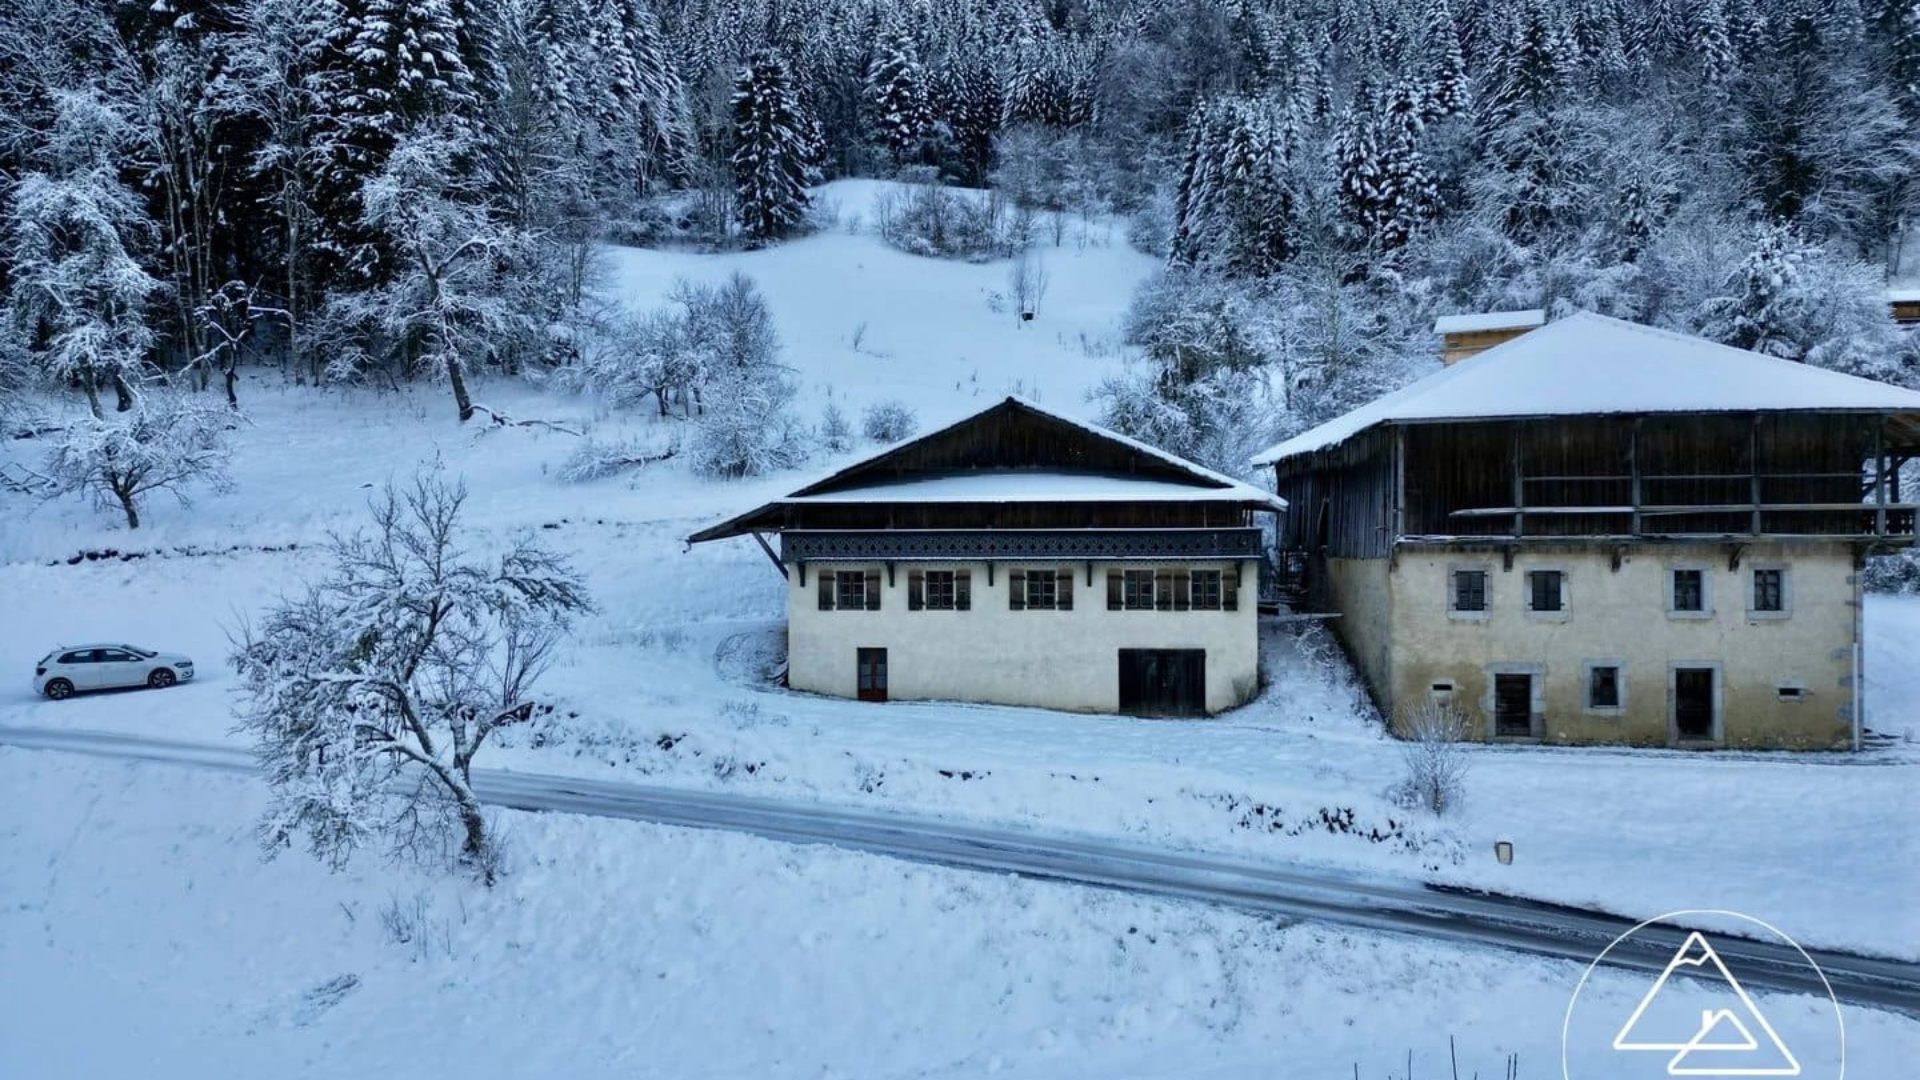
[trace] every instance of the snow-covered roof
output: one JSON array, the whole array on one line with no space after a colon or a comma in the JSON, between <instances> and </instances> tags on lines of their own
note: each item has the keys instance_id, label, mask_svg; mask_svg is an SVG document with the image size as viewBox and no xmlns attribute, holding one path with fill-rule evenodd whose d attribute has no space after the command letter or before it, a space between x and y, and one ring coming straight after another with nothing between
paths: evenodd
<instances>
[{"instance_id":1,"label":"snow-covered roof","mask_svg":"<svg viewBox=\"0 0 1920 1080\"><path fill-rule=\"evenodd\" d=\"M1913 303L1920 302L1920 287L1896 287L1888 289L1886 294L1889 302L1894 303Z\"/></svg>"},{"instance_id":2,"label":"snow-covered roof","mask_svg":"<svg viewBox=\"0 0 1920 1080\"><path fill-rule=\"evenodd\" d=\"M1330 447L1381 423L1666 412L1853 411L1920 412L1920 392L1730 347L1702 339L1590 313L1576 313L1450 366L1406 387L1265 450L1253 459L1257 466Z\"/></svg>"},{"instance_id":3,"label":"snow-covered roof","mask_svg":"<svg viewBox=\"0 0 1920 1080\"><path fill-rule=\"evenodd\" d=\"M1522 310L1453 315L1437 317L1433 328L1435 333L1444 335L1507 329L1523 329L1539 327L1546 322L1546 313L1543 308Z\"/></svg>"},{"instance_id":4,"label":"snow-covered roof","mask_svg":"<svg viewBox=\"0 0 1920 1080\"><path fill-rule=\"evenodd\" d=\"M1010 396L989 407L835 469L762 506L692 534L690 542L718 539L760 527L783 507L865 503L1155 502L1226 502L1252 509L1283 511L1287 502L1273 493L1100 426L1058 412L1022 397ZM1152 459L1153 467L1137 472L1074 466L1076 462L1022 462L1012 465L958 463L958 467L915 468L902 475L897 464L918 448L949 438L967 439L958 429L987 419L988 414L1025 412L1076 429L1097 440L1120 448L1130 460Z\"/></svg>"},{"instance_id":5,"label":"snow-covered roof","mask_svg":"<svg viewBox=\"0 0 1920 1080\"><path fill-rule=\"evenodd\" d=\"M1157 479L1072 470L1007 469L934 475L855 486L813 495L792 495L777 501L788 504L809 505L841 503L894 502L986 503L991 502L1207 501L1243 502L1260 499L1283 509L1277 497L1239 483L1226 487L1203 487Z\"/></svg>"}]
</instances>

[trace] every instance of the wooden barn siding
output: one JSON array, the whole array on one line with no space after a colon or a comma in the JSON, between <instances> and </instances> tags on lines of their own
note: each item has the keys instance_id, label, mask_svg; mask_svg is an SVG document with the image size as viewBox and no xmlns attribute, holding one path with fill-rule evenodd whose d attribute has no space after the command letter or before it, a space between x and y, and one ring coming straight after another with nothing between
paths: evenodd
<instances>
[{"instance_id":1,"label":"wooden barn siding","mask_svg":"<svg viewBox=\"0 0 1920 1080\"><path fill-rule=\"evenodd\" d=\"M1031 468L1053 470L1087 470L1132 476L1193 482L1191 474L1150 454L1099 437L1058 419L1010 407L981 417L918 444L911 444L809 490L812 495L893 479L976 469Z\"/></svg>"},{"instance_id":2,"label":"wooden barn siding","mask_svg":"<svg viewBox=\"0 0 1920 1080\"><path fill-rule=\"evenodd\" d=\"M1394 478L1391 432L1371 432L1311 457L1286 464L1292 471L1276 470L1276 493L1290 504L1281 525L1280 546L1282 550L1320 551L1319 533L1323 514L1325 519L1325 553L1335 558L1384 558L1391 547Z\"/></svg>"},{"instance_id":3,"label":"wooden barn siding","mask_svg":"<svg viewBox=\"0 0 1920 1080\"><path fill-rule=\"evenodd\" d=\"M1660 414L1650 415L1411 424L1397 428L1404 452L1404 518L1393 528L1395 428L1379 429L1276 469L1276 491L1292 505L1280 533L1282 550L1316 551L1319 507L1328 507L1327 554L1337 557L1384 557L1396 536L1512 536L1514 515L1455 517L1456 510L1531 507L1738 506L1739 510L1643 517L1639 534L1747 534L1755 531L1751 503L1861 503L1862 511L1770 511L1760 514L1759 533L1855 535L1872 527L1862 465L1873 457L1877 416L1839 414ZM1632 535L1632 512L1525 516L1524 536Z\"/></svg>"}]
</instances>

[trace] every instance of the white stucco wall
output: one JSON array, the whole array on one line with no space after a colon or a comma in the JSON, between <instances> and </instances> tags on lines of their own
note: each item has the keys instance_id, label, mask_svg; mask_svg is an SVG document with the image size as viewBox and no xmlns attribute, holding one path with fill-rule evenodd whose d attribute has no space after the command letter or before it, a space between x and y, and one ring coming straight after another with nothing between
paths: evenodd
<instances>
[{"instance_id":1,"label":"white stucco wall","mask_svg":"<svg viewBox=\"0 0 1920 1080\"><path fill-rule=\"evenodd\" d=\"M1086 563L1017 563L1015 569L1066 569L1074 574L1073 610L1009 610L1009 567L996 564L991 585L985 563L915 563L914 570L966 569L972 574L972 609L967 611L908 610L908 563L897 564L893 585L888 585L884 566L834 564L833 570L879 569L883 597L880 611L818 610L817 567L809 567L803 585L797 567L788 566L789 684L796 689L847 697L856 695L856 649L873 646L888 649L888 696L893 699L940 699L1037 706L1076 711L1118 711L1120 648L1205 649L1206 709L1212 713L1241 703L1255 691L1258 676L1257 567L1253 562L1240 563L1242 582L1236 611L1108 611L1106 605L1106 573L1111 569L1172 569L1140 563L1093 563L1093 585L1088 585ZM1228 569L1232 562L1200 561L1177 564L1184 569Z\"/></svg>"},{"instance_id":2,"label":"white stucco wall","mask_svg":"<svg viewBox=\"0 0 1920 1080\"><path fill-rule=\"evenodd\" d=\"M1454 684L1453 702L1489 730L1491 672L1527 669L1540 680L1536 690L1545 741L1662 744L1670 742L1671 670L1679 666L1717 669L1724 746L1832 747L1845 745L1849 733L1850 684L1859 590L1850 552L1843 544L1749 544L1732 570L1726 544L1648 545L1627 550L1615 570L1610 550L1596 546L1532 549L1517 556L1507 571L1498 553L1403 549L1391 573L1392 695L1398 713L1425 699L1436 681ZM1456 567L1487 570L1489 611L1475 617L1448 614L1448 572ZM1568 609L1556 616L1526 610L1526 572L1537 568L1564 571ZM1700 569L1706 581L1709 611L1699 614L1669 613L1667 572L1674 568ZM1586 709L1586 666L1595 662L1622 668L1624 707L1606 713ZM1748 611L1755 567L1787 569L1787 611L1782 615ZM1781 700L1783 685L1804 690L1799 700Z\"/></svg>"}]
</instances>

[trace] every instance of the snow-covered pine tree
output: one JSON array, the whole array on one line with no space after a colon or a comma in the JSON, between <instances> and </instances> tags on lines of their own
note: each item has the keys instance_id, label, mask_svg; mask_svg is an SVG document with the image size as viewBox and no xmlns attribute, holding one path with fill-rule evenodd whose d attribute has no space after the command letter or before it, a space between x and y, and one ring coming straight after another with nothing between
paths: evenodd
<instances>
[{"instance_id":1,"label":"snow-covered pine tree","mask_svg":"<svg viewBox=\"0 0 1920 1080\"><path fill-rule=\"evenodd\" d=\"M732 104L734 147L732 165L742 227L750 243L759 247L788 233L803 220L809 197L807 189L810 152L810 122L803 110L785 62L771 52L761 52L742 68L736 81Z\"/></svg>"},{"instance_id":2,"label":"snow-covered pine tree","mask_svg":"<svg viewBox=\"0 0 1920 1080\"><path fill-rule=\"evenodd\" d=\"M1373 247L1385 233L1391 216L1390 181L1379 141L1381 127L1377 111L1380 106L1373 91L1364 82L1340 119L1333 146L1337 193L1343 217L1357 244L1363 247Z\"/></svg>"},{"instance_id":3,"label":"snow-covered pine tree","mask_svg":"<svg viewBox=\"0 0 1920 1080\"><path fill-rule=\"evenodd\" d=\"M1294 203L1288 160L1290 150L1266 102L1244 100L1233 103L1220 157L1220 184L1225 205L1220 212L1228 225L1218 263L1230 275L1264 277L1277 271L1295 252Z\"/></svg>"},{"instance_id":4,"label":"snow-covered pine tree","mask_svg":"<svg viewBox=\"0 0 1920 1080\"><path fill-rule=\"evenodd\" d=\"M1725 103L1730 93L1730 85L1739 70L1725 7L1721 0L1705 0L1695 18L1692 36L1692 47L1699 65L1700 84L1712 100Z\"/></svg>"},{"instance_id":5,"label":"snow-covered pine tree","mask_svg":"<svg viewBox=\"0 0 1920 1080\"><path fill-rule=\"evenodd\" d=\"M1438 208L1438 190L1419 145L1425 126L1421 113L1422 93L1419 84L1404 78L1386 95L1380 118L1378 149L1381 156L1380 170L1384 178L1381 229L1375 240L1380 249L1389 250L1405 245L1415 231L1427 222Z\"/></svg>"},{"instance_id":6,"label":"snow-covered pine tree","mask_svg":"<svg viewBox=\"0 0 1920 1080\"><path fill-rule=\"evenodd\" d=\"M26 174L14 187L6 211L5 253L9 282L9 315L42 374L53 383L79 383L96 418L104 416L98 393L109 386L116 391L120 412L134 407L133 390L154 340L147 305L160 286L131 251L153 238L154 226L135 194L121 181L119 167L129 143L129 127L119 111L90 90L57 93L54 125L42 158L43 170Z\"/></svg>"},{"instance_id":7,"label":"snow-covered pine tree","mask_svg":"<svg viewBox=\"0 0 1920 1080\"><path fill-rule=\"evenodd\" d=\"M929 101L928 73L920 62L918 48L911 32L897 24L888 29L876 44L873 60L866 73L865 90L873 132L896 164L908 164L917 160L933 122Z\"/></svg>"},{"instance_id":8,"label":"snow-covered pine tree","mask_svg":"<svg viewBox=\"0 0 1920 1080\"><path fill-rule=\"evenodd\" d=\"M1429 122L1466 112L1470 102L1469 76L1456 22L1447 0L1429 0L1424 11L1429 89L1424 101L1423 118Z\"/></svg>"},{"instance_id":9,"label":"snow-covered pine tree","mask_svg":"<svg viewBox=\"0 0 1920 1080\"><path fill-rule=\"evenodd\" d=\"M999 79L988 59L980 58L963 64L954 81L952 103L948 120L962 167L963 180L977 185L984 181L993 164L993 141L1000 131L1005 105Z\"/></svg>"},{"instance_id":10,"label":"snow-covered pine tree","mask_svg":"<svg viewBox=\"0 0 1920 1080\"><path fill-rule=\"evenodd\" d=\"M1801 336L1799 328L1807 317L1801 267L1814 252L1789 224L1777 223L1762 226L1755 235L1753 247L1730 278L1731 293L1706 302L1698 330L1703 335L1734 347L1792 359L1803 359L1796 345Z\"/></svg>"}]
</instances>

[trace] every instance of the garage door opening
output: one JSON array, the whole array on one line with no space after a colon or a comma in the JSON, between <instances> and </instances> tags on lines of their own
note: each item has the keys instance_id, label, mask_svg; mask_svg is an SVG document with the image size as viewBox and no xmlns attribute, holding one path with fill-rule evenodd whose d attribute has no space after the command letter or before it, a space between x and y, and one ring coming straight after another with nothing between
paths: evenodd
<instances>
[{"instance_id":1,"label":"garage door opening","mask_svg":"<svg viewBox=\"0 0 1920 1080\"><path fill-rule=\"evenodd\" d=\"M1119 711L1132 715L1165 716L1205 716L1205 649L1120 649L1119 654Z\"/></svg>"}]
</instances>

